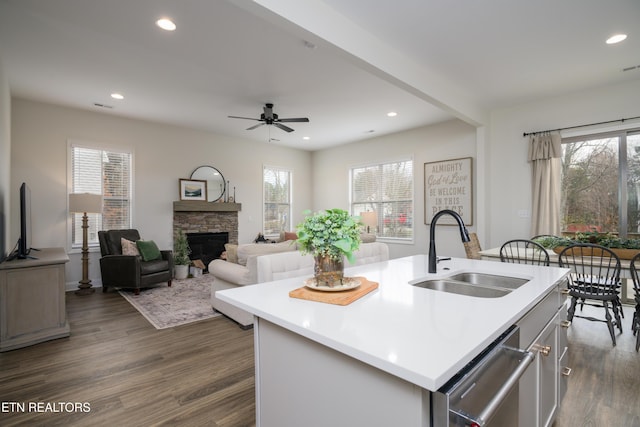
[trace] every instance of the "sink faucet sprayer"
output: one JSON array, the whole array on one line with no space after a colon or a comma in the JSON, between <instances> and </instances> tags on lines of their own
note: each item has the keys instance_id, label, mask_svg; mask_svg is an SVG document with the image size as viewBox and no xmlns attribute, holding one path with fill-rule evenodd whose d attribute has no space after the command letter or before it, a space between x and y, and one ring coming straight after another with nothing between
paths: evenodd
<instances>
[{"instance_id":1,"label":"sink faucet sprayer","mask_svg":"<svg viewBox=\"0 0 640 427\"><path fill-rule=\"evenodd\" d=\"M460 230L461 238L463 243L470 241L469 235L461 217L458 213L452 210L441 210L434 215L430 225L430 240L428 258L428 273L437 273L437 261L435 241L435 226L438 219L444 214L448 214L454 217L458 224Z\"/></svg>"}]
</instances>

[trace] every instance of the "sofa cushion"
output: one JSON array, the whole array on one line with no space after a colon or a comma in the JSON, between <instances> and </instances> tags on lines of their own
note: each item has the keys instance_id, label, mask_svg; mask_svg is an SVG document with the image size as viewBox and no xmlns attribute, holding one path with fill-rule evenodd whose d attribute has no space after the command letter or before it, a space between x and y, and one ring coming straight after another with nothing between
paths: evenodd
<instances>
[{"instance_id":1,"label":"sofa cushion","mask_svg":"<svg viewBox=\"0 0 640 427\"><path fill-rule=\"evenodd\" d=\"M159 248L153 240L146 241L142 240L136 241L136 245L139 251L143 261L150 261L162 258Z\"/></svg>"},{"instance_id":2,"label":"sofa cushion","mask_svg":"<svg viewBox=\"0 0 640 427\"><path fill-rule=\"evenodd\" d=\"M237 249L238 260L238 264L246 266L247 260L250 256L258 256L262 255L296 250L295 242L291 241L286 241L279 243L271 244L267 243L259 244L247 244L239 245Z\"/></svg>"},{"instance_id":3,"label":"sofa cushion","mask_svg":"<svg viewBox=\"0 0 640 427\"><path fill-rule=\"evenodd\" d=\"M238 262L238 257L237 253L238 245L236 244L231 244L227 243L226 245L225 243L226 259L229 263L230 262L237 264Z\"/></svg>"},{"instance_id":4,"label":"sofa cushion","mask_svg":"<svg viewBox=\"0 0 640 427\"><path fill-rule=\"evenodd\" d=\"M140 254L138 249L136 243L127 239L123 238L121 238L122 255L131 256L139 256Z\"/></svg>"},{"instance_id":5,"label":"sofa cushion","mask_svg":"<svg viewBox=\"0 0 640 427\"><path fill-rule=\"evenodd\" d=\"M150 261L141 263L141 275L144 276L150 274L164 272L169 269L169 261L161 258Z\"/></svg>"}]
</instances>

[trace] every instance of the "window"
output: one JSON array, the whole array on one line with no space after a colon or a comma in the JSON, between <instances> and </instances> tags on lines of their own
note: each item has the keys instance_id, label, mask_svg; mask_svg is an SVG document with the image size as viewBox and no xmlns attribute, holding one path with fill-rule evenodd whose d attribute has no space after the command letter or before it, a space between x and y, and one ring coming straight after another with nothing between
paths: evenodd
<instances>
[{"instance_id":1,"label":"window","mask_svg":"<svg viewBox=\"0 0 640 427\"><path fill-rule=\"evenodd\" d=\"M367 211L377 212L377 235L382 238L405 240L413 240L413 161L409 159L395 162L376 164L352 168L350 172L351 190L351 210L353 215L359 215Z\"/></svg>"},{"instance_id":2,"label":"window","mask_svg":"<svg viewBox=\"0 0 640 427\"><path fill-rule=\"evenodd\" d=\"M263 232L266 237L275 237L279 235L281 231L290 231L291 205L291 185L292 175L291 171L275 167L264 166L263 171L263 195L264 203L263 226Z\"/></svg>"},{"instance_id":3,"label":"window","mask_svg":"<svg viewBox=\"0 0 640 427\"><path fill-rule=\"evenodd\" d=\"M563 139L562 152L561 198L561 231L570 233L585 232L615 233L624 238L640 238L640 129L630 130Z\"/></svg>"},{"instance_id":4,"label":"window","mask_svg":"<svg viewBox=\"0 0 640 427\"><path fill-rule=\"evenodd\" d=\"M122 229L131 228L132 156L131 152L100 149L78 145L74 143L70 145L71 183L70 193L94 193L103 195L103 209L102 214L88 214L89 223L88 236L89 246L98 246L97 231L105 229ZM72 248L80 248L82 244L82 213L74 213L72 216L71 231Z\"/></svg>"}]
</instances>

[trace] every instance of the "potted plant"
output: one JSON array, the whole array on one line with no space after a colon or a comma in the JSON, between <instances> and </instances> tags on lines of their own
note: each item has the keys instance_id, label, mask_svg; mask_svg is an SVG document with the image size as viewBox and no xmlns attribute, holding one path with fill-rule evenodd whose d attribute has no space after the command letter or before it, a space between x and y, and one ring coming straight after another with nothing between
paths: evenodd
<instances>
[{"instance_id":1,"label":"potted plant","mask_svg":"<svg viewBox=\"0 0 640 427\"><path fill-rule=\"evenodd\" d=\"M595 244L609 248L621 259L632 259L640 250L640 239L623 239L612 233L584 232L579 232L571 236L566 236L560 237L552 236L540 237L533 240L547 248L559 253L566 247L576 243L588 243Z\"/></svg>"},{"instance_id":2,"label":"potted plant","mask_svg":"<svg viewBox=\"0 0 640 427\"><path fill-rule=\"evenodd\" d=\"M344 276L344 260L345 256L352 264L355 260L353 252L359 248L360 242L360 229L361 225L359 217L350 216L347 211L340 209L330 209L313 214L309 211L305 212L306 218L297 228L297 242L301 252L313 254L315 260L314 277L318 286L326 286L332 288L337 285L342 285Z\"/></svg>"},{"instance_id":3,"label":"potted plant","mask_svg":"<svg viewBox=\"0 0 640 427\"><path fill-rule=\"evenodd\" d=\"M191 262L189 255L191 252L185 233L179 229L174 242L174 251L175 279L185 279L188 275L189 266Z\"/></svg>"}]
</instances>

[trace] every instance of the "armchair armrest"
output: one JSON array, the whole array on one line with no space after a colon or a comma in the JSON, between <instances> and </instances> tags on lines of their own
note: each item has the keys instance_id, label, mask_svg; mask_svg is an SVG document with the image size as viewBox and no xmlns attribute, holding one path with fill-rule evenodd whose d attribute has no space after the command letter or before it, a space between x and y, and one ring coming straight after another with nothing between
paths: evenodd
<instances>
[{"instance_id":1,"label":"armchair armrest","mask_svg":"<svg viewBox=\"0 0 640 427\"><path fill-rule=\"evenodd\" d=\"M172 273L174 269L174 261L173 254L172 250L161 250L161 254L163 259L168 261L169 263L169 268Z\"/></svg>"}]
</instances>

